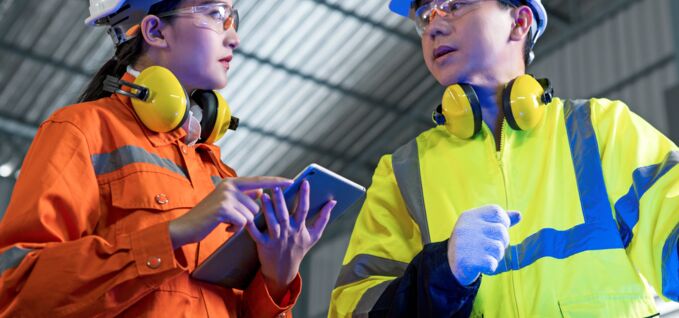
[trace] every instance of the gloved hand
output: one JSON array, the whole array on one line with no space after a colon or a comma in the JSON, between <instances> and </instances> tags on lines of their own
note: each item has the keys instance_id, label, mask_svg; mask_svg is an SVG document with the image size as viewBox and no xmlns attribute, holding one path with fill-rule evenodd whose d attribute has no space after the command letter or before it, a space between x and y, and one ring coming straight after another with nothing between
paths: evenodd
<instances>
[{"instance_id":1,"label":"gloved hand","mask_svg":"<svg viewBox=\"0 0 679 318\"><path fill-rule=\"evenodd\" d=\"M448 243L447 253L449 265L453 274L461 285L466 286L472 283L483 273L487 274L492 273L497 269L499 262L503 257L505 250L509 244L509 228L519 222L522 215L516 211L507 211L496 205L489 205L467 211L461 214L456 223Z\"/></svg>"}]
</instances>

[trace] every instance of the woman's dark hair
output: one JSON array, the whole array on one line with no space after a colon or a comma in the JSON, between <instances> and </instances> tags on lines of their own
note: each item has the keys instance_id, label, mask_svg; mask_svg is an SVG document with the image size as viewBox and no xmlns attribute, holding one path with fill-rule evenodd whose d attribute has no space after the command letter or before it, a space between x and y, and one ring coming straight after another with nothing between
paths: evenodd
<instances>
[{"instance_id":1,"label":"woman's dark hair","mask_svg":"<svg viewBox=\"0 0 679 318\"><path fill-rule=\"evenodd\" d=\"M142 35L140 33L132 39L117 46L113 57L106 62L93 77L82 94L79 98L79 102L87 102L110 96L111 93L103 91L103 83L107 76L111 76L119 78L126 72L127 66L136 63L144 48L144 40ZM158 14L176 9L182 0L164 0L153 5L149 10L149 14ZM171 20L172 17L168 17L163 20Z\"/></svg>"}]
</instances>

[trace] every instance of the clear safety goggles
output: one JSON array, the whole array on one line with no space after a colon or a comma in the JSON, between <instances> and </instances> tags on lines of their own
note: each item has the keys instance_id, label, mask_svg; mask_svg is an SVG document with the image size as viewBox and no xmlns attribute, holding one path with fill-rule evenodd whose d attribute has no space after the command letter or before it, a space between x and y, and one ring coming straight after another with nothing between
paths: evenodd
<instances>
[{"instance_id":1,"label":"clear safety goggles","mask_svg":"<svg viewBox=\"0 0 679 318\"><path fill-rule=\"evenodd\" d=\"M239 15L237 10L225 3L208 3L201 5L177 9L157 15L159 17L165 17L177 15L192 15L195 17L194 21L195 21L194 25L198 27L210 29L219 33L222 33L232 27L237 32L239 24Z\"/></svg>"},{"instance_id":2,"label":"clear safety goggles","mask_svg":"<svg viewBox=\"0 0 679 318\"><path fill-rule=\"evenodd\" d=\"M488 1L497 1L499 0L432 0L422 5L415 9L414 20L417 32L421 37L433 19L437 16L449 20L454 20L465 15L477 7L480 3ZM509 0L500 0L498 1L511 6L516 6Z\"/></svg>"}]
</instances>

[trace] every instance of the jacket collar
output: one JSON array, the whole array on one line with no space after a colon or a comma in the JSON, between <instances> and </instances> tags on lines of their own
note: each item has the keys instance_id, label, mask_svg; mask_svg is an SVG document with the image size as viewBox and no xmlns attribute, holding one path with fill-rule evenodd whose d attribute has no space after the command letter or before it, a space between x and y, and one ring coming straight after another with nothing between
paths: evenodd
<instances>
[{"instance_id":1,"label":"jacket collar","mask_svg":"<svg viewBox=\"0 0 679 318\"><path fill-rule=\"evenodd\" d=\"M140 126L146 137L154 147L159 147L174 143L187 135L186 131L180 127L172 131L164 133L155 132L147 128L140 119L134 110L130 97L125 96L121 94L116 93L112 96L119 100L132 115ZM136 78L132 73L126 72L121 79L128 82L134 82ZM123 87L123 91L130 91L130 87Z\"/></svg>"}]
</instances>

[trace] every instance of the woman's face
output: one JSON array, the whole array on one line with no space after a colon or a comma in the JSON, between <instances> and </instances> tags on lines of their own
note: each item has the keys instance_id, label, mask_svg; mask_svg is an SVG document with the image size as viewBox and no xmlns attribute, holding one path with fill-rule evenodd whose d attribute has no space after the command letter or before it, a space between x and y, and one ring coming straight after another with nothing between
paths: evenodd
<instances>
[{"instance_id":1,"label":"woman's face","mask_svg":"<svg viewBox=\"0 0 679 318\"><path fill-rule=\"evenodd\" d=\"M204 13L195 13L173 15L173 19L163 33L168 46L163 55L163 64L173 72L182 84L189 92L195 89L211 90L224 88L227 83L227 73L233 56L233 52L238 46L240 40L233 26L226 30L207 27L205 22L217 16L215 10ZM178 9L194 6L214 3L227 5L232 9L232 0L183 0Z\"/></svg>"}]
</instances>

